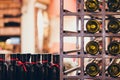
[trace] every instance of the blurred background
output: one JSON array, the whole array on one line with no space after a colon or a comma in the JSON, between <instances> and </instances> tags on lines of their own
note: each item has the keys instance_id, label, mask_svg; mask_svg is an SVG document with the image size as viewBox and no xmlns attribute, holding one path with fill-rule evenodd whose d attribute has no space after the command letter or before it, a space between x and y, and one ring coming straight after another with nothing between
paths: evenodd
<instances>
[{"instance_id":1,"label":"blurred background","mask_svg":"<svg viewBox=\"0 0 120 80\"><path fill-rule=\"evenodd\" d=\"M60 0L0 0L0 46L1 52L6 53L47 53L58 53L59 51L59 42L60 38L59 34L60 22ZM64 18L65 22L65 29L76 30L76 21L76 17L72 17L70 16ZM72 39L66 38L65 41L65 50L75 49L76 48L75 41L77 39L73 38ZM64 8L64 9L72 11L76 11L76 0L65 0L65 3L68 3L69 1L69 4L65 4Z\"/></svg>"},{"instance_id":2,"label":"blurred background","mask_svg":"<svg viewBox=\"0 0 120 80\"><path fill-rule=\"evenodd\" d=\"M42 52L51 53L58 53L59 51L59 37L60 17L60 7L59 9L60 0L0 0L0 52L7 53L23 53L27 52L34 53L44 53ZM69 1L69 4L65 5L65 9L67 9L73 11L76 9L75 6L76 0L66 0L64 1L67 2ZM71 22L71 26L74 26L75 24L75 18L73 17L67 17L64 19L68 22L65 23L66 27L66 28L70 28L74 30L74 28L67 25ZM67 49L71 48L71 44L73 49L74 45L74 42L71 38L70 40L66 40L66 46Z\"/></svg>"}]
</instances>

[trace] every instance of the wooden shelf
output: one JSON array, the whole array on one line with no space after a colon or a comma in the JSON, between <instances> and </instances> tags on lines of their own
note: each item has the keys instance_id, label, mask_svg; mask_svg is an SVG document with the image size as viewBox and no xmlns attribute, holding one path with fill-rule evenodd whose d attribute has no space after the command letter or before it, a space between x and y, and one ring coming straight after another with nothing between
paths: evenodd
<instances>
[{"instance_id":1,"label":"wooden shelf","mask_svg":"<svg viewBox=\"0 0 120 80\"><path fill-rule=\"evenodd\" d=\"M83 34L79 31L80 32L67 31L63 31L63 36L66 37L70 36L69 37L71 36L76 37L76 36L81 37L81 36L88 37L101 37L102 35L101 31L100 33L91 34L87 33L86 32L85 30ZM119 37L120 37L120 33L114 34L106 31L105 35L107 36L105 37L112 37L110 36L116 37L114 36Z\"/></svg>"},{"instance_id":2,"label":"wooden shelf","mask_svg":"<svg viewBox=\"0 0 120 80\"><path fill-rule=\"evenodd\" d=\"M20 27L8 27L6 28L0 28L0 36L20 36L21 32L21 31Z\"/></svg>"},{"instance_id":3,"label":"wooden shelf","mask_svg":"<svg viewBox=\"0 0 120 80\"><path fill-rule=\"evenodd\" d=\"M0 24L3 23L10 22L11 21L15 22L19 22L20 24L21 20L20 18L0 18Z\"/></svg>"},{"instance_id":4,"label":"wooden shelf","mask_svg":"<svg viewBox=\"0 0 120 80\"><path fill-rule=\"evenodd\" d=\"M22 5L19 0L14 0L16 1L10 0L3 0L5 1L0 1L0 9L4 9L13 8L21 8Z\"/></svg>"},{"instance_id":5,"label":"wooden shelf","mask_svg":"<svg viewBox=\"0 0 120 80\"><path fill-rule=\"evenodd\" d=\"M21 13L21 9L16 8L14 9L0 9L0 15L1 15L7 14L16 15Z\"/></svg>"}]
</instances>

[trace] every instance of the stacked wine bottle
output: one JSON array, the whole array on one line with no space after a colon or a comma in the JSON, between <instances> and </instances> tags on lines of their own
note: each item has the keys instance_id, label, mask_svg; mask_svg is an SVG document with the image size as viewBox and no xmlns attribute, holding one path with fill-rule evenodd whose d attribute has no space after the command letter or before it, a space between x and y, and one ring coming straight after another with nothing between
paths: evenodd
<instances>
[{"instance_id":1,"label":"stacked wine bottle","mask_svg":"<svg viewBox=\"0 0 120 80\"><path fill-rule=\"evenodd\" d=\"M90 77L101 76L102 70L102 59L96 60L98 59L93 59L95 60L91 60L93 61L88 64L87 65L85 70L87 75L92 76ZM107 66L106 67L106 71L105 72L106 76L110 75L110 77L116 78L120 76L120 59L113 59L109 65Z\"/></svg>"},{"instance_id":2,"label":"stacked wine bottle","mask_svg":"<svg viewBox=\"0 0 120 80\"><path fill-rule=\"evenodd\" d=\"M59 61L59 55L57 54L52 55L50 54L10 54L10 61L5 61L5 54L0 54L0 80L60 80L59 74L60 76Z\"/></svg>"},{"instance_id":3,"label":"stacked wine bottle","mask_svg":"<svg viewBox=\"0 0 120 80\"><path fill-rule=\"evenodd\" d=\"M74 11L68 8L63 7L68 4L65 0L60 0L60 14L61 12L60 19L60 43L61 65L61 71L60 76L61 74L61 80L67 79L74 80L120 80L120 34L120 0L75 0L76 2ZM64 59L66 58L75 58L77 63L77 67L71 68L65 71L62 71L63 68L64 70L63 64L64 66ZM66 29L66 25L67 21L65 20L67 16L72 17L70 18L75 17L74 23L75 25L70 24L69 26L75 28L75 30L70 29ZM73 39L74 37L74 42L71 43L75 43L75 47L66 50L65 44L69 39ZM76 76L76 74L75 71L78 72ZM73 74L70 73L74 72L73 73Z\"/></svg>"}]
</instances>

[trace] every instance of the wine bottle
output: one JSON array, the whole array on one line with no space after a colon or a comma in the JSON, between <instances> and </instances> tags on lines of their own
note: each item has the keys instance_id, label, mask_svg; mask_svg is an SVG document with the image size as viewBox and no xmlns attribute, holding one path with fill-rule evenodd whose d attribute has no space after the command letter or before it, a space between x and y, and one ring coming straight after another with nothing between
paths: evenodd
<instances>
[{"instance_id":1,"label":"wine bottle","mask_svg":"<svg viewBox=\"0 0 120 80\"><path fill-rule=\"evenodd\" d=\"M26 80L30 80L30 73L31 67L29 62L30 56L30 54L20 54L19 57L20 55L19 59L20 57L20 61L18 61L19 71L19 75L18 80L24 80L22 79Z\"/></svg>"},{"instance_id":2,"label":"wine bottle","mask_svg":"<svg viewBox=\"0 0 120 80\"><path fill-rule=\"evenodd\" d=\"M35 54L37 55L37 63L40 67L42 65L41 62L41 56L43 55L39 54Z\"/></svg>"},{"instance_id":3,"label":"wine bottle","mask_svg":"<svg viewBox=\"0 0 120 80\"><path fill-rule=\"evenodd\" d=\"M108 0L107 5L109 9L109 11L116 12L118 9L119 11L120 5L120 1L118 0Z\"/></svg>"},{"instance_id":4,"label":"wine bottle","mask_svg":"<svg viewBox=\"0 0 120 80\"><path fill-rule=\"evenodd\" d=\"M50 80L60 80L60 64L59 66L60 60L60 56L58 54L54 54L53 57L53 63L50 70L52 71L50 71L51 73Z\"/></svg>"},{"instance_id":5,"label":"wine bottle","mask_svg":"<svg viewBox=\"0 0 120 80\"><path fill-rule=\"evenodd\" d=\"M118 33L120 30L120 22L116 19L111 19L108 24L108 31L114 33Z\"/></svg>"},{"instance_id":6,"label":"wine bottle","mask_svg":"<svg viewBox=\"0 0 120 80\"><path fill-rule=\"evenodd\" d=\"M118 55L120 52L120 43L116 41L114 41L110 42L110 44L108 46L108 53L112 55Z\"/></svg>"},{"instance_id":7,"label":"wine bottle","mask_svg":"<svg viewBox=\"0 0 120 80\"><path fill-rule=\"evenodd\" d=\"M42 62L43 66L42 71L44 72L42 72L44 76L43 75L43 80L49 80L51 75L50 72L51 74L50 69L52 68L50 68L52 64L51 63L51 54L42 54Z\"/></svg>"},{"instance_id":8,"label":"wine bottle","mask_svg":"<svg viewBox=\"0 0 120 80\"><path fill-rule=\"evenodd\" d=\"M37 57L41 55L37 54L32 54L31 57L31 80L43 80L43 76L44 76L42 72L42 64L38 63L38 60L40 59L37 59L41 57Z\"/></svg>"},{"instance_id":9,"label":"wine bottle","mask_svg":"<svg viewBox=\"0 0 120 80\"><path fill-rule=\"evenodd\" d=\"M18 71L19 65L18 67L17 62L18 58L17 60L17 54L10 54L10 65L8 67L8 80L17 80L18 76L19 76Z\"/></svg>"},{"instance_id":10,"label":"wine bottle","mask_svg":"<svg viewBox=\"0 0 120 80\"><path fill-rule=\"evenodd\" d=\"M86 51L88 54L95 55L99 52L99 44L95 41L91 41L87 43L86 47Z\"/></svg>"},{"instance_id":11,"label":"wine bottle","mask_svg":"<svg viewBox=\"0 0 120 80\"><path fill-rule=\"evenodd\" d=\"M100 65L102 61L103 60L93 60L91 63L87 64L86 69L86 74L87 74L92 77L93 77L97 76L100 72L101 68L100 69Z\"/></svg>"},{"instance_id":12,"label":"wine bottle","mask_svg":"<svg viewBox=\"0 0 120 80\"><path fill-rule=\"evenodd\" d=\"M113 64L110 64L107 70L109 75L112 77L116 78L116 77L120 76L120 61L117 59L113 59L115 60L111 63Z\"/></svg>"},{"instance_id":13,"label":"wine bottle","mask_svg":"<svg viewBox=\"0 0 120 80\"><path fill-rule=\"evenodd\" d=\"M93 12L99 9L99 1L97 0L87 0L85 3L85 4L87 11L92 12Z\"/></svg>"},{"instance_id":14,"label":"wine bottle","mask_svg":"<svg viewBox=\"0 0 120 80\"><path fill-rule=\"evenodd\" d=\"M5 63L5 54L0 54L0 80L6 80L7 76L7 65Z\"/></svg>"},{"instance_id":15,"label":"wine bottle","mask_svg":"<svg viewBox=\"0 0 120 80\"><path fill-rule=\"evenodd\" d=\"M89 20L86 24L86 28L88 33L92 33L93 34L100 30L100 24L101 26L100 22L94 19Z\"/></svg>"}]
</instances>

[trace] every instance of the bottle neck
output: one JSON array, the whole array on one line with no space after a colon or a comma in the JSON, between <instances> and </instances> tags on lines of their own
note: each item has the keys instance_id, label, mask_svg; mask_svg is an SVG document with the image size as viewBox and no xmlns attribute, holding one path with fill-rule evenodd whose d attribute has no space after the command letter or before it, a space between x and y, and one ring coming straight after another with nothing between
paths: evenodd
<instances>
[{"instance_id":1,"label":"bottle neck","mask_svg":"<svg viewBox=\"0 0 120 80\"><path fill-rule=\"evenodd\" d=\"M10 60L11 64L15 64L18 60L17 58L11 58Z\"/></svg>"},{"instance_id":2,"label":"bottle neck","mask_svg":"<svg viewBox=\"0 0 120 80\"><path fill-rule=\"evenodd\" d=\"M5 60L2 58L0 58L0 64L4 64Z\"/></svg>"},{"instance_id":3,"label":"bottle neck","mask_svg":"<svg viewBox=\"0 0 120 80\"><path fill-rule=\"evenodd\" d=\"M0 61L0 65L5 63L4 62L4 61Z\"/></svg>"},{"instance_id":4,"label":"bottle neck","mask_svg":"<svg viewBox=\"0 0 120 80\"><path fill-rule=\"evenodd\" d=\"M61 65L58 63L58 62L53 62L53 64Z\"/></svg>"}]
</instances>

